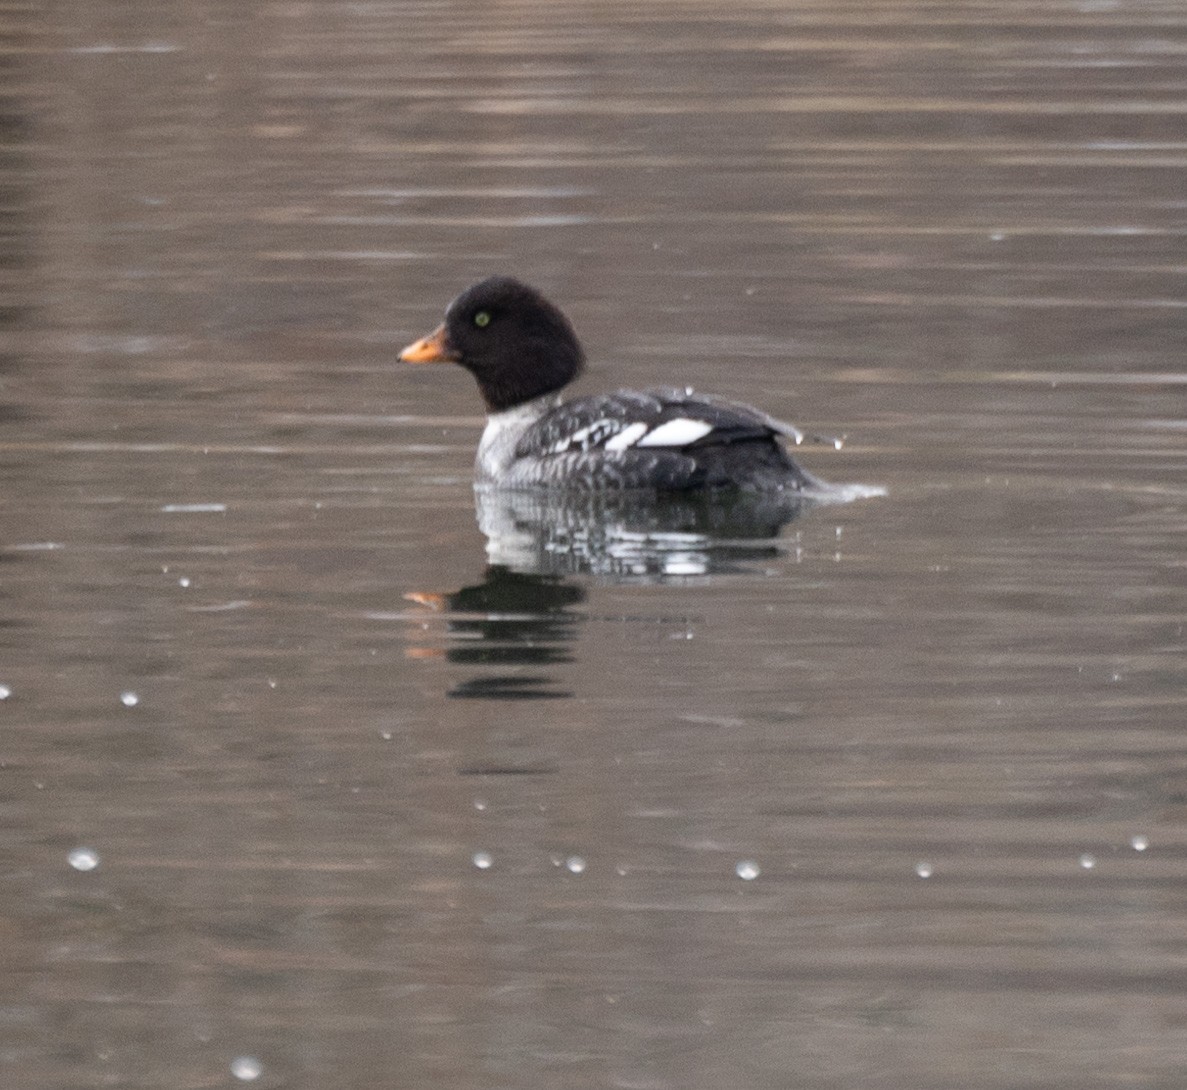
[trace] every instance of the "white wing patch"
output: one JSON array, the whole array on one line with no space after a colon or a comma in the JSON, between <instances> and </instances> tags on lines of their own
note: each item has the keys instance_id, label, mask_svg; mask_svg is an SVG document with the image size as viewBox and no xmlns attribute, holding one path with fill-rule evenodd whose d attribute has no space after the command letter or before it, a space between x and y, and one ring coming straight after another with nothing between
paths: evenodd
<instances>
[{"instance_id":1,"label":"white wing patch","mask_svg":"<svg viewBox=\"0 0 1187 1090\"><path fill-rule=\"evenodd\" d=\"M648 430L647 425L638 421L628 426L604 443L604 450L615 452L622 451L634 445Z\"/></svg>"},{"instance_id":2,"label":"white wing patch","mask_svg":"<svg viewBox=\"0 0 1187 1090\"><path fill-rule=\"evenodd\" d=\"M663 423L649 431L649 424L639 421L624 425L622 421L604 418L579 428L555 442L548 450L549 455L557 455L577 451L583 452L600 447L606 452L619 453L635 447L660 447L677 449L690 445L713 431L713 425L702 420L679 417Z\"/></svg>"},{"instance_id":3,"label":"white wing patch","mask_svg":"<svg viewBox=\"0 0 1187 1090\"><path fill-rule=\"evenodd\" d=\"M713 425L702 420L680 417L665 422L638 440L637 447L668 447L679 448L687 446L706 436L713 431ZM625 432L614 440L621 438Z\"/></svg>"}]
</instances>

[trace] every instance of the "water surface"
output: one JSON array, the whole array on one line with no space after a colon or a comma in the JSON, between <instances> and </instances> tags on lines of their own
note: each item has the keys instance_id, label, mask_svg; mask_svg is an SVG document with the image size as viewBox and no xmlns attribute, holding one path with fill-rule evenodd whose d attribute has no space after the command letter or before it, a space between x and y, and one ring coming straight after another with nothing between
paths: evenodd
<instances>
[{"instance_id":1,"label":"water surface","mask_svg":"<svg viewBox=\"0 0 1187 1090\"><path fill-rule=\"evenodd\" d=\"M1184 13L1177 2L773 4L199 2L170 8L138 0L5 14L0 440L6 486L0 549L0 767L6 831L0 905L0 1057L4 1084L28 1088L238 1085L306 1087L1072 1088L1177 1086L1187 1058L1184 623ZM497 270L536 282L570 312L594 363L582 389L686 382L848 441L801 448L803 464L828 480L885 485L888 496L727 524L688 510L661 524L647 510L476 509L470 465L482 420L469 376L394 362L463 285Z\"/></svg>"}]
</instances>

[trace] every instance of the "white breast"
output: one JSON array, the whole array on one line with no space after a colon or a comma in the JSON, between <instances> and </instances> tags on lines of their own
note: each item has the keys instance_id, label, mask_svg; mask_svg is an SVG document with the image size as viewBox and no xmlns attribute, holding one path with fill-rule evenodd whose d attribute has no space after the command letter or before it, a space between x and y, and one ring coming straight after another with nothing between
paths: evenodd
<instances>
[{"instance_id":1,"label":"white breast","mask_svg":"<svg viewBox=\"0 0 1187 1090\"><path fill-rule=\"evenodd\" d=\"M559 400L555 394L546 396L502 412L489 414L476 454L476 469L479 480L498 481L504 478L515 459L515 452L521 437L542 415L557 404Z\"/></svg>"}]
</instances>

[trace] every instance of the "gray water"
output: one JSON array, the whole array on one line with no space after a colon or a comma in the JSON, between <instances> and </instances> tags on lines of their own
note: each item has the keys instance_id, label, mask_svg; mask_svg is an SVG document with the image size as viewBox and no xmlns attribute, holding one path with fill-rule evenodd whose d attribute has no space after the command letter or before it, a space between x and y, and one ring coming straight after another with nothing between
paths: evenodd
<instances>
[{"instance_id":1,"label":"gray water","mask_svg":"<svg viewBox=\"0 0 1187 1090\"><path fill-rule=\"evenodd\" d=\"M1187 1068L1187 805L1184 414L1187 18L1180 3L572 3L86 2L5 11L0 433L5 485L0 538L0 799L0 1083L23 1090L232 1086L506 1088L1172 1088ZM738 524L637 508L476 510L470 466L482 419L471 379L459 370L402 368L394 358L469 281L498 270L538 283L570 313L593 361L582 390L687 382L847 441L800 448L803 465L828 480L884 486L887 495Z\"/></svg>"}]
</instances>

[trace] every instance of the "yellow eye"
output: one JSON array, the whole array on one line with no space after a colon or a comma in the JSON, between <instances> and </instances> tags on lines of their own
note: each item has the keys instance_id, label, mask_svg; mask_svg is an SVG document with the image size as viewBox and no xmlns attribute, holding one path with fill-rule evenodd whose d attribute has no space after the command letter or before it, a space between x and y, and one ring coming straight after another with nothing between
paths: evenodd
<instances>
[{"instance_id":1,"label":"yellow eye","mask_svg":"<svg viewBox=\"0 0 1187 1090\"><path fill-rule=\"evenodd\" d=\"M480 328L485 328L491 322L491 315L485 311L481 311L476 313L473 320L475 325Z\"/></svg>"}]
</instances>

